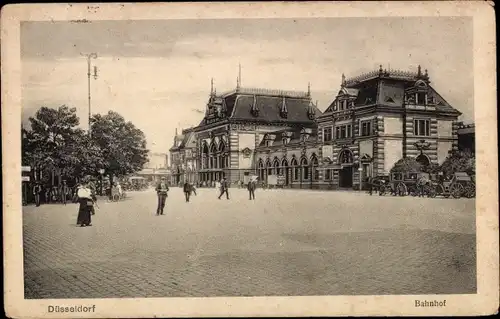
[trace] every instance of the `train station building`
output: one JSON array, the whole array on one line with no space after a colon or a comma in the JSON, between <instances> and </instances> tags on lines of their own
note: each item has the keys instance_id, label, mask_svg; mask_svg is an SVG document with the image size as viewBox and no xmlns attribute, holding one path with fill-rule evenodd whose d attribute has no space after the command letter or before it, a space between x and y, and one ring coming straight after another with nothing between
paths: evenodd
<instances>
[{"instance_id":1,"label":"train station building","mask_svg":"<svg viewBox=\"0 0 500 319\"><path fill-rule=\"evenodd\" d=\"M199 125L177 136L171 151L172 166L177 171L172 171L172 177L178 181L187 169L184 147L191 150L192 181L215 181L226 176L231 182L246 181L250 175L257 175L264 184L278 176L281 186L293 188L359 189L368 178L388 174L395 162L404 157L414 157L424 165L441 164L451 151L458 148L458 117L462 114L454 108L432 87L429 74L419 67L417 72L380 69L348 79L342 74L340 88L323 114L312 100L310 86L305 92L247 88L241 87L239 76L235 90L218 95L212 85L204 116ZM179 165L174 165L177 151L179 155Z\"/></svg>"},{"instance_id":2,"label":"train station building","mask_svg":"<svg viewBox=\"0 0 500 319\"><path fill-rule=\"evenodd\" d=\"M337 95L329 107L318 119L318 139L322 144L320 154L321 164L319 174L320 186L330 185L334 188L352 188L359 189L364 181L371 176L387 175L395 162L404 157L415 157L422 165L441 164L452 150L456 150L458 146L457 130L458 126L457 118L462 114L451 106L431 85L429 74L418 66L418 72L411 72L395 70L384 70L381 65L378 70L349 79L342 76L341 85Z\"/></svg>"}]
</instances>

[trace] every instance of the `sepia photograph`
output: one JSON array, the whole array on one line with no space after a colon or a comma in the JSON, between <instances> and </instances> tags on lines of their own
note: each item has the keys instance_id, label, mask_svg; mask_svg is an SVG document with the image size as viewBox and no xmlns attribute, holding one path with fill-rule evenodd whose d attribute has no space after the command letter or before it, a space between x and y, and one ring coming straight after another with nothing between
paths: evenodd
<instances>
[{"instance_id":1,"label":"sepia photograph","mask_svg":"<svg viewBox=\"0 0 500 319\"><path fill-rule=\"evenodd\" d=\"M498 206L496 159L496 152L485 159L484 149L496 149L496 136L476 138L476 127L484 133L496 131L496 100L490 95L478 105L478 93L496 91L493 52L487 65L493 66L481 92L477 82L486 75L477 72L477 14L367 15L361 16L259 15L261 4L244 17L244 4L237 5L223 17L216 16L225 6L213 6L213 16L181 16L191 6L202 13L203 4L184 4L180 6L158 5L158 9L179 8L161 17L116 18L129 5L60 5L61 11L84 13L77 16L49 10L38 19L18 19L16 54L18 109L7 114L2 104L2 127L9 117L17 117L2 133L3 147L16 153L17 195L16 208L3 211L20 219L12 246L20 242L16 299L45 302L36 317L95 317L119 313L102 311L97 300L169 300L172 308L180 300L244 297L260 298L402 296L409 314L445 314L460 309L452 298L467 295L486 296L479 291L485 270L498 271L498 253L481 269L480 226L479 212L488 218L489 238L498 249L498 220L492 222ZM484 304L484 313L498 311L498 272L488 291L496 303ZM135 316L178 314L149 310L146 304ZM300 309L287 314L310 315L305 300ZM275 3L268 6L290 11L292 7ZM231 310L218 309L216 315L231 316ZM197 317L215 313L201 312L182 312ZM314 11L311 5L296 3L297 8ZM2 65L6 59L6 46L2 44ZM404 314L388 310L378 315Z\"/></svg>"}]
</instances>

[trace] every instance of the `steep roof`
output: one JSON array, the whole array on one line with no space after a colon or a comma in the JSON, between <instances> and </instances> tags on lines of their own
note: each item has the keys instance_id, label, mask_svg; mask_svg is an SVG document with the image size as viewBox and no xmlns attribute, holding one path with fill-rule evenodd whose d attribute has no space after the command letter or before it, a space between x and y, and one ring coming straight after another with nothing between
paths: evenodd
<instances>
[{"instance_id":1,"label":"steep roof","mask_svg":"<svg viewBox=\"0 0 500 319\"><path fill-rule=\"evenodd\" d=\"M317 107L311 100L310 93L308 92L245 88L237 88L237 89L217 96L220 100L221 109L225 110L225 118L236 121L248 121L268 123L292 123L309 124L314 123L314 118L309 114L313 112L315 117L321 115L321 111ZM205 117L199 125L205 124Z\"/></svg>"},{"instance_id":2,"label":"steep roof","mask_svg":"<svg viewBox=\"0 0 500 319\"><path fill-rule=\"evenodd\" d=\"M461 113L450 105L430 84L429 77L426 70L424 75L419 68L417 73L395 70L388 71L380 69L377 71L370 72L344 81L338 95L332 102L323 114L331 114L336 98L346 94L355 98L354 103L355 107L359 106L375 104L389 106L402 107L404 103L405 90L413 88L420 82L427 83L421 85L427 86L428 90L427 93L429 98L434 98L437 111L457 116Z\"/></svg>"},{"instance_id":3,"label":"steep roof","mask_svg":"<svg viewBox=\"0 0 500 319\"><path fill-rule=\"evenodd\" d=\"M316 140L317 136L317 128L311 126L311 127L298 128L294 129L288 129L280 130L269 132L265 135L274 135L273 146L285 146L283 139L283 133L290 133L290 141L286 144L291 144L295 143L300 142L301 138L302 130L307 128L310 132L308 140ZM267 147L265 138L260 143L257 148L263 147Z\"/></svg>"}]
</instances>

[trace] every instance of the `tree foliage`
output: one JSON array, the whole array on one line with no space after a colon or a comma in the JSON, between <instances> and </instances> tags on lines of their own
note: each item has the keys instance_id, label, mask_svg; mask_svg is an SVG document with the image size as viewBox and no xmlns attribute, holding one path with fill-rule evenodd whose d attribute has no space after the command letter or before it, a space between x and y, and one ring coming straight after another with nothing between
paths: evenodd
<instances>
[{"instance_id":1,"label":"tree foliage","mask_svg":"<svg viewBox=\"0 0 500 319\"><path fill-rule=\"evenodd\" d=\"M415 158L411 157L404 157L397 161L391 169L391 173L396 172L418 172L422 171L422 164L418 162Z\"/></svg>"},{"instance_id":2,"label":"tree foliage","mask_svg":"<svg viewBox=\"0 0 500 319\"><path fill-rule=\"evenodd\" d=\"M444 174L448 176L456 172L466 172L472 175L476 174L475 173L475 159L474 154L469 151L457 151L451 153L445 160L441 165L441 169Z\"/></svg>"},{"instance_id":3,"label":"tree foliage","mask_svg":"<svg viewBox=\"0 0 500 319\"><path fill-rule=\"evenodd\" d=\"M92 126L92 141L99 146L102 151L103 165L109 175L114 176L122 176L136 172L142 169L147 162L148 158L148 151L146 147L146 141L144 133L130 122L125 120L121 115L110 110L106 115L95 114L91 120Z\"/></svg>"},{"instance_id":4,"label":"tree foliage","mask_svg":"<svg viewBox=\"0 0 500 319\"><path fill-rule=\"evenodd\" d=\"M46 172L43 176L48 177L50 172L55 171L67 178L78 178L88 175L97 175L101 168L107 169L108 173L123 175L135 172L141 169L147 160L146 140L143 132L135 127L131 122L126 122L122 116L114 112L109 112L106 116L94 115L92 126L92 137L78 127L79 119L76 113L76 109L62 106L57 109L41 107L30 120L30 129L23 130L22 151L22 157L23 165L33 166Z\"/></svg>"}]
</instances>

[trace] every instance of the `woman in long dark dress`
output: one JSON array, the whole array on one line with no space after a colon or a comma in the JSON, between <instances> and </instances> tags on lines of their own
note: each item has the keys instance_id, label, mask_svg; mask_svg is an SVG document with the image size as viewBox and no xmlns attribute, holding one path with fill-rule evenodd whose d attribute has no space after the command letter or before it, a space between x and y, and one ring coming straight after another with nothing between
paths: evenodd
<instances>
[{"instance_id":1,"label":"woman in long dark dress","mask_svg":"<svg viewBox=\"0 0 500 319\"><path fill-rule=\"evenodd\" d=\"M93 204L94 204L91 191L87 183L83 183L77 191L77 195L79 203L79 209L77 221L77 225L79 225L82 227L91 226L91 215Z\"/></svg>"}]
</instances>

